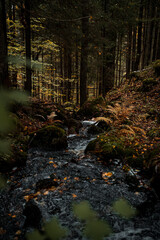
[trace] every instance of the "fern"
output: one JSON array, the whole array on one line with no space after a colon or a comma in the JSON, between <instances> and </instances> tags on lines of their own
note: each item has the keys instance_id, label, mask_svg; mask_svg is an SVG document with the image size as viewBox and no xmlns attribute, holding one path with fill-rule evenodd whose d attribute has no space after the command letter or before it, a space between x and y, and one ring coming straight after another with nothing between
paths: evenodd
<instances>
[{"instance_id":1,"label":"fern","mask_svg":"<svg viewBox=\"0 0 160 240\"><path fill-rule=\"evenodd\" d=\"M99 117L92 119L97 122L102 121L106 122L108 124L112 124L113 121L109 118L103 117Z\"/></svg>"}]
</instances>

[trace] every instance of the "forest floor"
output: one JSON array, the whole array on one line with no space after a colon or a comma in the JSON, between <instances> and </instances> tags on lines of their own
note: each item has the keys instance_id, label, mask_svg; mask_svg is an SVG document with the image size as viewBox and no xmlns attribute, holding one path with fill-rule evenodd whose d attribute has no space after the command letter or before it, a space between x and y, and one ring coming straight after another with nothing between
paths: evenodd
<instances>
[{"instance_id":1,"label":"forest floor","mask_svg":"<svg viewBox=\"0 0 160 240\"><path fill-rule=\"evenodd\" d=\"M25 233L24 225L24 214L23 209L26 201L34 199L39 202L40 210L51 215L55 214L54 206L50 206L51 208L49 213L48 206L43 210L43 203L48 204L59 201L58 213L62 222L64 217L64 225L68 222L75 221L69 207L74 199L82 201L85 199L92 202L92 206L103 215L102 208L105 209L103 218L110 217L109 221L116 232L124 231L124 220L121 221L115 216L108 214L106 207L106 196L109 205L114 201L115 193L117 193L117 198L124 195L136 206L140 198L140 204L146 201L144 193L147 192L152 193L152 189L139 180L137 185L137 169L133 168L135 171L134 184L130 178L130 169L124 169L125 163L119 163L119 158L114 162L109 166L99 158L93 158L84 153L87 143L96 138L96 135L84 136L83 126L79 123L84 119L98 121L96 120L109 121L112 133L120 133L126 140L126 147L131 146L136 153L131 156L134 161L140 157L144 169L151 169L151 174L147 178L156 177L155 185L159 190L160 167L160 77L155 77L154 69L150 67L145 70L138 72L132 73L130 80L125 81L120 87L112 89L107 95L105 100L101 98L89 100L80 110L71 104L67 103L63 107L58 104L32 99L27 106L16 105L12 107L12 112L17 115L16 130L8 136L13 140L12 145L14 154L11 157L11 162L15 163L10 165L10 171L6 168L8 172L8 179L9 185L0 196L1 202L1 212L7 217L3 219L4 225L0 230L0 238L9 240L9 236L15 236L15 239L24 239L22 235ZM46 126L58 124L67 131L68 139L68 147L65 151L53 152L30 149L30 135L36 132ZM150 212L143 220L139 227L143 229L148 221L147 237L156 229L149 230L152 221L152 216L149 221ZM60 186L55 185L54 189L50 188L53 173L59 175ZM29 148L28 159L25 167L17 168L23 164L22 154L26 155ZM102 142L108 136L106 132L97 136L98 141ZM72 231L68 239L74 239L73 236L79 234L79 224L76 231ZM128 184L137 186L131 194ZM38 184L41 184L40 189L40 194L37 194ZM63 191L60 190L63 185L68 187ZM128 222L128 228L132 226L133 222ZM116 147L114 144L111 150L115 151ZM114 226L114 222L119 222L119 225ZM20 160L18 167L17 161L18 157ZM112 192L112 198L107 194ZM153 200L148 204L153 206ZM139 239L135 232L135 239ZM146 211L149 205L143 209ZM140 222L138 217L136 224ZM90 195L87 193L90 188ZM3 205L7 203L7 208ZM46 182L49 184L47 189ZM3 166L3 160L0 165ZM58 180L55 177L54 182ZM155 210L154 215L155 213L160 210ZM63 204L64 208L60 209ZM109 239L115 239L115 235L114 237ZM117 239L121 239L119 235Z\"/></svg>"}]
</instances>

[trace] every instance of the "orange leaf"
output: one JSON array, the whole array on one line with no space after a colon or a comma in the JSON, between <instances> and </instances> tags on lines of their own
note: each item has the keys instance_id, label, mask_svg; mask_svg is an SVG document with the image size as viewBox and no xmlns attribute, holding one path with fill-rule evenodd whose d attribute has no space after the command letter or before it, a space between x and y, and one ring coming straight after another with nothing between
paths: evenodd
<instances>
[{"instance_id":1,"label":"orange leaf","mask_svg":"<svg viewBox=\"0 0 160 240\"><path fill-rule=\"evenodd\" d=\"M78 181L79 179L79 177L76 177L73 179Z\"/></svg>"},{"instance_id":2,"label":"orange leaf","mask_svg":"<svg viewBox=\"0 0 160 240\"><path fill-rule=\"evenodd\" d=\"M50 192L48 191L47 191L42 194L45 195L46 195Z\"/></svg>"},{"instance_id":3,"label":"orange leaf","mask_svg":"<svg viewBox=\"0 0 160 240\"><path fill-rule=\"evenodd\" d=\"M21 234L21 230L18 230L16 233L16 235L20 235Z\"/></svg>"},{"instance_id":4,"label":"orange leaf","mask_svg":"<svg viewBox=\"0 0 160 240\"><path fill-rule=\"evenodd\" d=\"M102 174L102 178L104 179L108 179L109 176L110 178L113 174L110 172L105 172L103 173Z\"/></svg>"},{"instance_id":5,"label":"orange leaf","mask_svg":"<svg viewBox=\"0 0 160 240\"><path fill-rule=\"evenodd\" d=\"M72 197L75 198L78 196L76 194L72 194Z\"/></svg>"},{"instance_id":6,"label":"orange leaf","mask_svg":"<svg viewBox=\"0 0 160 240\"><path fill-rule=\"evenodd\" d=\"M51 161L48 163L51 164L55 162Z\"/></svg>"}]
</instances>

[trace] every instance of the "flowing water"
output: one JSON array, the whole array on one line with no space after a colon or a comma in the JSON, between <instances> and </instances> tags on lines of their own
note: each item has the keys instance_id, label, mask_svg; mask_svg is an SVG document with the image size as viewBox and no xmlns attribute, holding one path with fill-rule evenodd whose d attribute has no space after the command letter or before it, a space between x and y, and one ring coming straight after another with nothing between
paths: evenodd
<instances>
[{"instance_id":1,"label":"flowing water","mask_svg":"<svg viewBox=\"0 0 160 240\"><path fill-rule=\"evenodd\" d=\"M94 157L85 155L84 151L88 142L92 140L94 136L87 136L86 130L88 125L93 123L84 121L84 127L81 131L80 135L68 135L68 149L65 151L54 152L37 149L29 149L28 158L26 166L22 169L13 169L12 173L9 180L6 188L0 192L0 239L10 240L25 239L21 233L32 230L30 227L24 227L26 217L23 215L27 199L33 198L41 212L42 216L44 222L50 220L54 215L58 218L61 225L67 227L69 230L68 236L64 239L71 240L88 239L83 235L84 223L75 217L73 210L73 202L81 202L85 200L89 202L92 208L97 214L100 219L107 221L113 230L113 234L103 239L110 240L147 240L160 239L160 204L152 191L148 189L146 180L142 180L135 170L124 172L120 161L116 159L108 166L100 162ZM133 207L140 209L138 215L129 220L121 217L113 211L112 205L116 200L122 198L126 199ZM51 179L58 183L48 189L44 187L39 187L40 180L44 179ZM129 177L135 175L138 180L138 185L128 181ZM105 173L109 174L107 179Z\"/></svg>"}]
</instances>

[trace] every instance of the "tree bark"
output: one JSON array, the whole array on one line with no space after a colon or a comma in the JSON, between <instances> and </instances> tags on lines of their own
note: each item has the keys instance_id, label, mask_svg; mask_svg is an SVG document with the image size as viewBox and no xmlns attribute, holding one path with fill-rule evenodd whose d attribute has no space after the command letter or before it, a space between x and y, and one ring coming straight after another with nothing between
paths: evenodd
<instances>
[{"instance_id":1,"label":"tree bark","mask_svg":"<svg viewBox=\"0 0 160 240\"><path fill-rule=\"evenodd\" d=\"M130 78L129 77L131 66L131 53L132 39L132 28L133 27L129 26L128 35L127 45L127 49L126 64L126 78Z\"/></svg>"},{"instance_id":2,"label":"tree bark","mask_svg":"<svg viewBox=\"0 0 160 240\"><path fill-rule=\"evenodd\" d=\"M81 49L81 62L80 79L80 106L82 106L87 99L87 76L88 58L88 41L89 23L89 19L85 16L88 16L88 5L86 0L82 0L82 15L83 17L81 21L82 23L82 32Z\"/></svg>"},{"instance_id":3,"label":"tree bark","mask_svg":"<svg viewBox=\"0 0 160 240\"><path fill-rule=\"evenodd\" d=\"M8 74L8 55L7 42L7 38L6 21L6 15L5 4L5 0L0 0L0 87L7 87L7 89L10 85Z\"/></svg>"},{"instance_id":4,"label":"tree bark","mask_svg":"<svg viewBox=\"0 0 160 240\"><path fill-rule=\"evenodd\" d=\"M32 87L31 72L31 31L30 14L30 0L25 0L25 22L26 20L25 25L25 39L26 55L26 76L25 89L31 96L32 91Z\"/></svg>"},{"instance_id":5,"label":"tree bark","mask_svg":"<svg viewBox=\"0 0 160 240\"><path fill-rule=\"evenodd\" d=\"M139 17L138 28L138 32L137 47L136 61L135 64L135 70L138 70L140 66L140 63L142 51L142 26L143 10L143 0L141 0L141 3L139 11Z\"/></svg>"}]
</instances>

